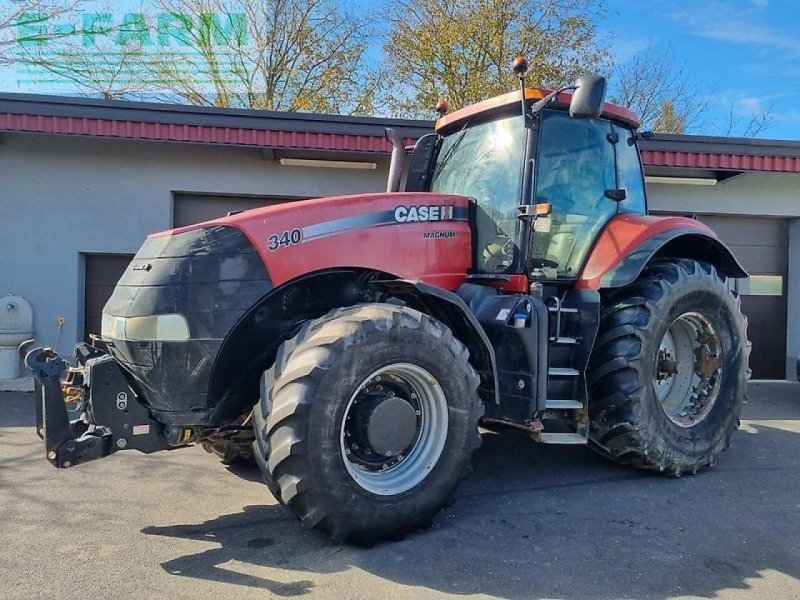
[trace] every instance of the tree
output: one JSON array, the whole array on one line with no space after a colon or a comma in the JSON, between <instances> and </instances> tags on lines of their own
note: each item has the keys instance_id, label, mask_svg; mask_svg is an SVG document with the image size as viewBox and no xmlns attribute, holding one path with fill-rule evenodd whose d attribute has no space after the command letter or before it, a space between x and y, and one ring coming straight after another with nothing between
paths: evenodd
<instances>
[{"instance_id":1,"label":"tree","mask_svg":"<svg viewBox=\"0 0 800 600\"><path fill-rule=\"evenodd\" d=\"M607 55L598 39L597 22L601 16L597 3L586 0L441 0L389 0L385 12L389 28L384 46L389 106L394 114L406 116L429 116L438 98L446 98L453 109L497 94L517 89L518 84L510 68L513 57L518 54L526 55L530 64L528 81L531 85L554 87L573 80L582 71L604 67Z\"/></svg>"},{"instance_id":2,"label":"tree","mask_svg":"<svg viewBox=\"0 0 800 600\"><path fill-rule=\"evenodd\" d=\"M147 77L143 77L140 67L144 64L144 51L142 43L118 43L119 34L124 36L129 24L125 22L113 23L111 8L94 5L97 12L82 12L80 29L76 29L75 35L45 40L41 42L22 44L15 58L17 63L26 68L33 82L51 94L54 86L73 86L83 93L108 99L122 99L131 98L145 90Z\"/></svg>"},{"instance_id":3,"label":"tree","mask_svg":"<svg viewBox=\"0 0 800 600\"><path fill-rule=\"evenodd\" d=\"M98 14L97 22L76 42L29 57L29 62L45 68L56 76L73 82L83 92L110 98L144 99L209 106L331 113L372 113L375 88L364 56L372 33L367 19L347 12L337 0L146 0L140 11L119 16Z\"/></svg>"},{"instance_id":4,"label":"tree","mask_svg":"<svg viewBox=\"0 0 800 600\"><path fill-rule=\"evenodd\" d=\"M19 51L26 45L36 45L55 39L75 35L78 31L67 28L55 28L48 26L60 17L74 13L78 7L79 0L15 0L3 3L0 7L0 65L6 65L19 62Z\"/></svg>"},{"instance_id":5,"label":"tree","mask_svg":"<svg viewBox=\"0 0 800 600\"><path fill-rule=\"evenodd\" d=\"M613 92L611 101L633 111L640 119L642 129L663 133L692 133L703 127L710 105L710 94L704 90L703 84L692 79L685 71L685 64L676 64L670 47L659 48L651 43L647 48L626 62L620 64L614 69L611 81Z\"/></svg>"},{"instance_id":6,"label":"tree","mask_svg":"<svg viewBox=\"0 0 800 600\"><path fill-rule=\"evenodd\" d=\"M674 101L668 100L661 105L657 118L653 122L653 130L660 133L679 134L683 134L686 128L685 121L685 117L681 115L676 111Z\"/></svg>"},{"instance_id":7,"label":"tree","mask_svg":"<svg viewBox=\"0 0 800 600\"><path fill-rule=\"evenodd\" d=\"M168 49L154 65L154 76L168 85L168 92L189 103L274 110L349 113L371 113L374 87L365 83L368 73L365 56L370 38L370 23L364 18L348 12L335 0L158 0L157 5L162 14L173 18Z\"/></svg>"}]
</instances>

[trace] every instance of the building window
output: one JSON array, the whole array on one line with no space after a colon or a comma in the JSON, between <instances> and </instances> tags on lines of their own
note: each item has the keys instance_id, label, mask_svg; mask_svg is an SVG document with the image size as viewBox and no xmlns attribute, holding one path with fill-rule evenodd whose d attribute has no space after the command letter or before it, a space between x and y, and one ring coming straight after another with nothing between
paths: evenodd
<instances>
[{"instance_id":1,"label":"building window","mask_svg":"<svg viewBox=\"0 0 800 600\"><path fill-rule=\"evenodd\" d=\"M732 285L732 289L741 295L758 296L783 296L783 276L779 275L763 274L759 275L751 275L747 278L731 280Z\"/></svg>"}]
</instances>

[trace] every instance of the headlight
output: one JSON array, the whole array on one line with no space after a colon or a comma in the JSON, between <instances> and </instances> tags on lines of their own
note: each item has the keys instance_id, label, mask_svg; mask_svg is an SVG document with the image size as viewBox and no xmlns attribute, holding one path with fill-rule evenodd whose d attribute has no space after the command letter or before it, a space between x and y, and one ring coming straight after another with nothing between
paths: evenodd
<instances>
[{"instance_id":1,"label":"headlight","mask_svg":"<svg viewBox=\"0 0 800 600\"><path fill-rule=\"evenodd\" d=\"M156 315L127 318L103 314L102 319L101 334L104 339L134 341L184 342L190 339L189 327L185 317L179 314Z\"/></svg>"}]
</instances>

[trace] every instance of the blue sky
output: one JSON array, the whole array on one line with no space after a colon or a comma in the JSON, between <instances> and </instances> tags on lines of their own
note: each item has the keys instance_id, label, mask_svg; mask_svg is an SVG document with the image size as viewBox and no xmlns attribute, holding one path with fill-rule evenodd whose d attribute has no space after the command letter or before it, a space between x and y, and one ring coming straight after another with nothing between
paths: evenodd
<instances>
[{"instance_id":1,"label":"blue sky","mask_svg":"<svg viewBox=\"0 0 800 600\"><path fill-rule=\"evenodd\" d=\"M754 109L772 106L773 118L771 125L760 137L800 140L800 4L795 0L654 0L645 1L611 0L606 3L608 14L604 28L613 33L615 50L622 60L647 47L650 41L659 46L669 46L677 64L684 64L686 72L696 80L712 98L704 133L718 133L726 120L727 102L734 101L739 118L746 122Z\"/></svg>"},{"instance_id":2,"label":"blue sky","mask_svg":"<svg viewBox=\"0 0 800 600\"><path fill-rule=\"evenodd\" d=\"M611 38L611 47L618 60L626 60L652 43L658 47L669 47L677 65L682 65L685 71L712 101L701 131L707 134L722 134L727 128L729 103L733 102L742 128L752 113L762 107L772 107L772 123L760 137L800 140L800 3L793 0L608 0L604 4L608 13L600 29ZM43 90L40 86L18 85L14 71L5 69L0 72L0 89L10 91L29 91L70 94L69 86ZM136 0L116 0L115 11L130 10L140 2ZM364 0L341 0L345 5L370 5ZM87 6L99 3L90 1Z\"/></svg>"}]
</instances>

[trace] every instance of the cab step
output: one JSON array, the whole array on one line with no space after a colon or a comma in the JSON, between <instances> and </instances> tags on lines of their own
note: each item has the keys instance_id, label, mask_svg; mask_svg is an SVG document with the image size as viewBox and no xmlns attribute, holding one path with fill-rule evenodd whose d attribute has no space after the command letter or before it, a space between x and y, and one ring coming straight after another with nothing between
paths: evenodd
<instances>
[{"instance_id":1,"label":"cab step","mask_svg":"<svg viewBox=\"0 0 800 600\"><path fill-rule=\"evenodd\" d=\"M577 344L578 340L574 337L562 336L557 337L552 337L548 340L553 344L566 345L573 345Z\"/></svg>"},{"instance_id":2,"label":"cab step","mask_svg":"<svg viewBox=\"0 0 800 600\"><path fill-rule=\"evenodd\" d=\"M565 433L545 432L541 432L538 439L540 443L551 444L570 444L575 445L587 443L587 438L578 433Z\"/></svg>"},{"instance_id":3,"label":"cab step","mask_svg":"<svg viewBox=\"0 0 800 600\"><path fill-rule=\"evenodd\" d=\"M579 401L562 399L546 399L546 408L554 410L579 410L583 408L583 404Z\"/></svg>"},{"instance_id":4,"label":"cab step","mask_svg":"<svg viewBox=\"0 0 800 600\"><path fill-rule=\"evenodd\" d=\"M579 371L571 368L564 368L552 367L548 369L548 375L552 376L561 377L574 377L579 375L581 373Z\"/></svg>"}]
</instances>

